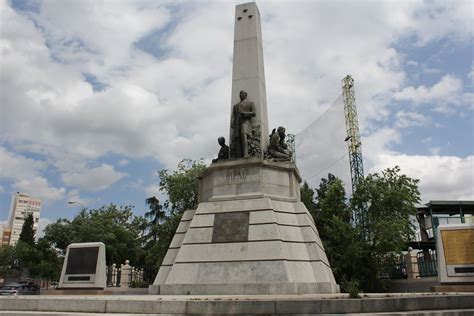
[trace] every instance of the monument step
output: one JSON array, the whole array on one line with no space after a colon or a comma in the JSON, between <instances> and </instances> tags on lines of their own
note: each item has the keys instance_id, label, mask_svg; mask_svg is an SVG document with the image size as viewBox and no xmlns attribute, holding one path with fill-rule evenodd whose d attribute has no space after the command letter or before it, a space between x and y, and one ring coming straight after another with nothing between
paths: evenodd
<instances>
[{"instance_id":1,"label":"monument step","mask_svg":"<svg viewBox=\"0 0 474 316\"><path fill-rule=\"evenodd\" d=\"M432 311L432 310L404 312L376 313L349 313L343 315L350 316L472 316L474 313L474 309L466 310L462 310L446 310ZM103 313L80 313L58 312L4 312L0 311L0 315L17 316L100 316L105 314ZM145 314L151 316L166 315L179 316L190 315L188 314ZM114 316L131 316L137 314L133 314L127 313L128 314L118 313L113 313ZM298 315L303 315L301 314L278 314L283 316ZM335 316L335 314L317 314L323 316ZM252 314L246 314L249 315L254 315ZM303 314L306 315L311 315L309 314Z\"/></svg>"},{"instance_id":2,"label":"monument step","mask_svg":"<svg viewBox=\"0 0 474 316\"><path fill-rule=\"evenodd\" d=\"M240 315L244 314L263 315L296 315L300 314L311 315L343 314L356 315L474 315L474 293L464 294L448 294L444 295L428 293L420 294L370 294L358 299L350 299L347 294L301 295L261 295L235 296L229 295L213 296L207 295L195 296L191 295L185 296L127 296L34 296L0 297L0 315L101 315L105 314L124 315Z\"/></svg>"}]
</instances>

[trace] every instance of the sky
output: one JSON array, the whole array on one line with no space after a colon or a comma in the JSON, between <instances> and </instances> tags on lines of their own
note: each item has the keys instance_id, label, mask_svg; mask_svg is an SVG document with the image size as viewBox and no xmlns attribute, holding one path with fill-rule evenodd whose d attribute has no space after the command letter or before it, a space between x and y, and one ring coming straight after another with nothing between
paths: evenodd
<instances>
[{"instance_id":1,"label":"sky","mask_svg":"<svg viewBox=\"0 0 474 316\"><path fill-rule=\"evenodd\" d=\"M152 195L162 196L158 190L157 170L174 168L182 158L211 160L218 152L217 136L228 135L230 111L234 8L239 2L233 1L17 0L0 0L0 221L7 220L11 194L20 191L43 199L42 226L61 217L72 218L81 208L79 204L68 205L67 201L76 201L91 209L107 204L133 205L138 215L146 211L145 199ZM341 81L348 73L354 78L365 173L374 173L399 164L402 173L418 179L422 202L447 199L474 200L473 5L471 1L351 1L347 0L289 1L257 1L261 13L269 127L285 126L288 133L300 134L328 109L341 94ZM330 135L324 129L310 137L322 143Z\"/></svg>"}]
</instances>

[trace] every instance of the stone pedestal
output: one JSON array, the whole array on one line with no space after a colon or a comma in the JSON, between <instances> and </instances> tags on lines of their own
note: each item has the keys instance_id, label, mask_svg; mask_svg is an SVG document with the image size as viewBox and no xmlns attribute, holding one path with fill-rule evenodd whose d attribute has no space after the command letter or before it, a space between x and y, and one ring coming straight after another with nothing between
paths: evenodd
<instances>
[{"instance_id":1,"label":"stone pedestal","mask_svg":"<svg viewBox=\"0 0 474 316\"><path fill-rule=\"evenodd\" d=\"M105 245L101 242L92 242L88 243L73 243L69 245L67 249L62 271L57 289L104 289L106 286L106 270Z\"/></svg>"},{"instance_id":2,"label":"stone pedestal","mask_svg":"<svg viewBox=\"0 0 474 316\"><path fill-rule=\"evenodd\" d=\"M415 253L411 247L408 249L408 253L405 255L407 270L407 278L410 279L416 279L420 277L419 269L418 265L418 261L416 251Z\"/></svg>"},{"instance_id":3,"label":"stone pedestal","mask_svg":"<svg viewBox=\"0 0 474 316\"><path fill-rule=\"evenodd\" d=\"M312 217L300 199L299 176L296 166L291 162L269 162L256 159L243 159L212 164L200 178L200 203L197 209L185 212L154 283L150 288L150 294L284 294L337 293L339 288L335 281Z\"/></svg>"},{"instance_id":4,"label":"stone pedestal","mask_svg":"<svg viewBox=\"0 0 474 316\"><path fill-rule=\"evenodd\" d=\"M129 264L129 260L126 260L124 265L121 268L120 288L128 288L131 280L132 271L132 267Z\"/></svg>"}]
</instances>

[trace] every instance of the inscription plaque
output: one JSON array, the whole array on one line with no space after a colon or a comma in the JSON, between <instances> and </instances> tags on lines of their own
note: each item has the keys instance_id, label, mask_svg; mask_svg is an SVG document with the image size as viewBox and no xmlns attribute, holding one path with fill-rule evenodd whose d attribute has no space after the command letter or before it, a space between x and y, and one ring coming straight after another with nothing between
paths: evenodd
<instances>
[{"instance_id":1,"label":"inscription plaque","mask_svg":"<svg viewBox=\"0 0 474 316\"><path fill-rule=\"evenodd\" d=\"M231 169L226 171L226 179L227 183L237 182L241 181L245 181L246 178L249 173L249 170L246 168L241 168L237 169Z\"/></svg>"},{"instance_id":2,"label":"inscription plaque","mask_svg":"<svg viewBox=\"0 0 474 316\"><path fill-rule=\"evenodd\" d=\"M231 213L225 213L215 214L214 223L212 242L241 242L248 241L249 217L249 212L233 212Z\"/></svg>"},{"instance_id":3,"label":"inscription plaque","mask_svg":"<svg viewBox=\"0 0 474 316\"><path fill-rule=\"evenodd\" d=\"M448 265L474 264L474 230L462 229L457 230L445 230L441 231L441 235L442 239L446 262L447 266Z\"/></svg>"},{"instance_id":4,"label":"inscription plaque","mask_svg":"<svg viewBox=\"0 0 474 316\"><path fill-rule=\"evenodd\" d=\"M67 263L66 270L66 274L96 274L96 269L99 250L99 247L85 247L83 248L70 248Z\"/></svg>"}]
</instances>

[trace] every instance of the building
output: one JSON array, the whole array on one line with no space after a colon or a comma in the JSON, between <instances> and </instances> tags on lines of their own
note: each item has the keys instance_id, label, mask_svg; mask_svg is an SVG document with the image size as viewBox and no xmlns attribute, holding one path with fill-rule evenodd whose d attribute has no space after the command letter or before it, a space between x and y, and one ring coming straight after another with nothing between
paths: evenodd
<instances>
[{"instance_id":1,"label":"building","mask_svg":"<svg viewBox=\"0 0 474 316\"><path fill-rule=\"evenodd\" d=\"M9 244L14 245L18 242L22 229L25 218L27 215L32 214L33 215L34 223L33 228L36 233L36 229L37 231L40 215L41 207L42 203L40 199L29 196L23 193L16 192L12 197L9 216L8 224L8 228L11 230L9 238Z\"/></svg>"},{"instance_id":2,"label":"building","mask_svg":"<svg viewBox=\"0 0 474 316\"><path fill-rule=\"evenodd\" d=\"M0 247L4 246L3 245L3 240L4 232L6 228L5 225L1 224L0 225Z\"/></svg>"},{"instance_id":3,"label":"building","mask_svg":"<svg viewBox=\"0 0 474 316\"><path fill-rule=\"evenodd\" d=\"M421 242L427 246L435 249L436 229L440 224L449 224L470 223L474 222L474 201L430 201L430 202L417 208L417 218L420 228L421 238Z\"/></svg>"},{"instance_id":4,"label":"building","mask_svg":"<svg viewBox=\"0 0 474 316\"><path fill-rule=\"evenodd\" d=\"M10 242L10 237L12 233L12 230L9 228L5 226L3 226L3 230L1 234L0 235L0 247L8 246L8 245Z\"/></svg>"}]
</instances>

